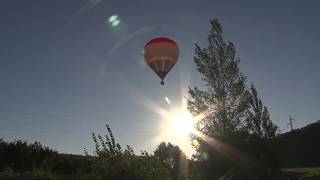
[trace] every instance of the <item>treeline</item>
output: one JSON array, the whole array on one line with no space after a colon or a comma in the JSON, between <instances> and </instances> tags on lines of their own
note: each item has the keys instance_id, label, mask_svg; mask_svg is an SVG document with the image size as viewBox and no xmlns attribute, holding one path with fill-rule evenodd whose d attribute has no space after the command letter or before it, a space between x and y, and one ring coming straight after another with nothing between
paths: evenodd
<instances>
[{"instance_id":1,"label":"treeline","mask_svg":"<svg viewBox=\"0 0 320 180\"><path fill-rule=\"evenodd\" d=\"M186 160L186 157L179 147L172 144L163 142L159 144L152 155L142 150L141 155L136 155L130 145L123 149L116 141L109 126L107 124L107 133L103 135L93 133L92 137L95 144L95 149L94 153L90 155L85 150L85 155L80 155L62 154L42 145L38 142L30 143L20 140L9 142L0 139L0 179L58 179L81 179L85 180L90 179L157 179L177 179L181 180L186 179L203 179L201 173L204 168L210 168L214 169L218 164L207 167L202 167L208 164L201 161ZM319 158L319 145L312 140L320 137L319 131L320 123L318 122L297 130L279 135L277 139L276 149L280 150L280 159L282 163L282 168L295 167L319 167L320 163Z\"/></svg>"},{"instance_id":2,"label":"treeline","mask_svg":"<svg viewBox=\"0 0 320 180\"><path fill-rule=\"evenodd\" d=\"M19 140L12 142L6 142L2 139L0 139L0 169L3 169L7 167L15 171L20 172L31 170L33 168L38 168L47 165L51 158L52 158L58 154L57 152L52 150L47 147L42 146L39 142L32 143L28 143L25 141Z\"/></svg>"},{"instance_id":3,"label":"treeline","mask_svg":"<svg viewBox=\"0 0 320 180\"><path fill-rule=\"evenodd\" d=\"M36 178L49 179L59 177L67 177L76 175L86 171L90 169L90 161L86 157L79 155L75 155L61 154L53 150L48 147L41 145L40 142L29 143L26 141L21 140L17 140L12 142L7 142L0 138L0 179L31 179Z\"/></svg>"},{"instance_id":4,"label":"treeline","mask_svg":"<svg viewBox=\"0 0 320 180\"><path fill-rule=\"evenodd\" d=\"M127 179L134 180L160 180L183 179L187 179L187 172L182 169L181 162L185 162L184 166L188 164L186 157L179 147L170 143L161 142L152 155L145 151L141 151L140 155L136 155L130 146L122 147L116 141L109 126L107 124L107 133L103 135L93 133L92 137L95 144L95 150L92 155L85 151L85 155L77 155L61 154L47 147L43 146L38 142L33 143L29 143L25 141L19 140L12 142L7 142L1 139L0 142L0 180L10 179L14 180L19 179L53 179L58 180L62 179L97 180L108 179L123 180Z\"/></svg>"},{"instance_id":5,"label":"treeline","mask_svg":"<svg viewBox=\"0 0 320 180\"><path fill-rule=\"evenodd\" d=\"M320 138L320 121L310 124L305 127L298 129L293 130L293 131L282 134L277 138L277 146L281 159L281 166L286 168L299 167L320 167L320 143L318 142Z\"/></svg>"}]
</instances>

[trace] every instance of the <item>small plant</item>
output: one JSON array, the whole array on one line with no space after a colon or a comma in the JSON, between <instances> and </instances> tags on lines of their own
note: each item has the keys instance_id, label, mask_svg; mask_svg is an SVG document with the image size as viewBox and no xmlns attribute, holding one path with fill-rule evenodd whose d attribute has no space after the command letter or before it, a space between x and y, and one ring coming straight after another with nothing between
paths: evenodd
<instances>
[{"instance_id":1,"label":"small plant","mask_svg":"<svg viewBox=\"0 0 320 180\"><path fill-rule=\"evenodd\" d=\"M111 129L109 125L107 123L106 127L107 129L107 133L104 137L106 138L103 138L103 136L99 134L92 133L92 137L95 144L95 155L99 157L107 157L109 158L116 157L122 154L122 149L119 143L116 143ZM126 152L128 151L133 154L133 151L131 147L129 146L127 146L127 150L124 151ZM85 154L89 154L86 152L85 150Z\"/></svg>"}]
</instances>

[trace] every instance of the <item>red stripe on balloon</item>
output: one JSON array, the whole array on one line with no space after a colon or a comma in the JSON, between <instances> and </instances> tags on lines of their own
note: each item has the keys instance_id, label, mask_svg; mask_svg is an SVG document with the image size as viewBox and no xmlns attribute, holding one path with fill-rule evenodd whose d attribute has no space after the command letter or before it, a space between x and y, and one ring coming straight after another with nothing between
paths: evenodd
<instances>
[{"instance_id":1,"label":"red stripe on balloon","mask_svg":"<svg viewBox=\"0 0 320 180\"><path fill-rule=\"evenodd\" d=\"M147 46L154 43L159 43L163 42L172 44L176 46L178 45L172 40L168 38L160 37L161 38L157 38L153 39L146 44L145 46Z\"/></svg>"}]
</instances>

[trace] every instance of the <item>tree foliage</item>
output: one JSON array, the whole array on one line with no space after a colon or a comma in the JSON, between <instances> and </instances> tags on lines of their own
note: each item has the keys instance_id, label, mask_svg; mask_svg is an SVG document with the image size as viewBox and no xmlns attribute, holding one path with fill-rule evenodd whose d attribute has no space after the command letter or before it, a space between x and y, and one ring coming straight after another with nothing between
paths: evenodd
<instances>
[{"instance_id":1,"label":"tree foliage","mask_svg":"<svg viewBox=\"0 0 320 180\"><path fill-rule=\"evenodd\" d=\"M35 169L33 168L47 167L50 160L53 157L57 154L57 152L52 150L49 148L41 145L40 142L29 143L26 141L18 140L11 142L6 142L2 139L0 139L0 170L9 166L12 170L20 172Z\"/></svg>"},{"instance_id":2,"label":"tree foliage","mask_svg":"<svg viewBox=\"0 0 320 180\"><path fill-rule=\"evenodd\" d=\"M241 123L243 119L246 107L246 99L245 78L239 71L238 65L239 61L235 54L236 52L234 46L231 42L225 42L222 36L222 28L219 22L216 19L211 22L212 28L208 37L209 46L206 48L200 48L200 46L196 44L195 52L197 56L193 59L197 66L198 71L200 72L205 83L206 90L201 90L196 87L194 89L189 88L189 93L193 99L188 101L188 109L195 115L200 113L209 108L214 108L215 112L204 118L200 123L199 130L208 135L213 136L226 136L227 134L235 132L242 124Z\"/></svg>"},{"instance_id":3,"label":"tree foliage","mask_svg":"<svg viewBox=\"0 0 320 180\"><path fill-rule=\"evenodd\" d=\"M247 118L245 119L246 127L247 131L254 136L266 139L274 139L276 135L278 130L277 126L273 124L270 118L270 115L266 106L263 105L262 101L258 95L256 88L251 83L249 101L249 106Z\"/></svg>"},{"instance_id":4,"label":"tree foliage","mask_svg":"<svg viewBox=\"0 0 320 180\"><path fill-rule=\"evenodd\" d=\"M236 55L236 51L234 45L230 42L224 40L222 27L217 19L213 19L211 22L211 28L208 38L208 48L202 48L196 44L194 61L201 76L204 82L203 90L197 87L189 88L190 99L188 101L188 110L194 115L198 115L210 109L214 109L198 122L197 127L198 131L208 138L215 141L215 147L206 140L199 137L200 146L196 147L198 152L195 157L199 160L203 160L205 164L203 168L206 179L217 179L222 177L230 179L248 179L259 176L261 179L266 174L265 172L258 174L249 169L256 169L269 171L271 164L267 162L268 157L273 156L272 150L268 151L267 148L276 135L277 127L272 123L267 107L263 105L254 86L248 88L246 84L246 77L240 72L239 65L240 60ZM222 151L229 151L236 154L244 160L239 163L239 159L235 159L229 154ZM253 151L259 150L258 154Z\"/></svg>"},{"instance_id":5,"label":"tree foliage","mask_svg":"<svg viewBox=\"0 0 320 180\"><path fill-rule=\"evenodd\" d=\"M159 159L162 163L164 163L171 173L171 175L174 179L179 180L186 179L188 171L188 163L186 155L185 155L179 147L179 146L171 144L170 142L166 143L167 142L161 142L157 147L154 152L154 156Z\"/></svg>"}]
</instances>

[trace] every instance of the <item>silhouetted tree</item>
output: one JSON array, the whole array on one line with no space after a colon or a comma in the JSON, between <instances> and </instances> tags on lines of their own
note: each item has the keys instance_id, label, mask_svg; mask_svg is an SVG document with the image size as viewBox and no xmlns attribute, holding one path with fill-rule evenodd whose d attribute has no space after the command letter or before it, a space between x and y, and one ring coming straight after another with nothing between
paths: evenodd
<instances>
[{"instance_id":1,"label":"silhouetted tree","mask_svg":"<svg viewBox=\"0 0 320 180\"><path fill-rule=\"evenodd\" d=\"M211 29L208 38L208 42L209 44L207 48L201 48L196 44L194 61L197 65L197 69L201 74L204 81L206 90L201 90L197 87L189 88L189 93L192 99L188 100L188 110L194 115L198 115L211 108L214 110L198 122L197 129L206 136L221 141L229 143L236 142L238 137L237 135L244 126L244 121L249 104L247 100L250 94L246 91L245 83L246 79L240 72L238 66L239 60L236 56L236 52L234 46L231 42L225 42L222 35L222 27L216 18L211 21ZM231 168L227 158L221 158L219 151L208 146L210 145L205 146L206 142L200 140L202 145L198 147L197 159L207 159L207 164L204 172L207 179L212 178L218 178L226 174ZM214 168L214 170L210 170L210 168Z\"/></svg>"},{"instance_id":2,"label":"silhouetted tree","mask_svg":"<svg viewBox=\"0 0 320 180\"><path fill-rule=\"evenodd\" d=\"M252 84L250 88L249 105L249 109L247 118L245 119L246 127L246 128L249 132L251 134L257 137L265 139L274 139L277 133L278 127L274 125L270 118L270 115L266 106L263 105L262 101L258 95L256 88Z\"/></svg>"},{"instance_id":3,"label":"silhouetted tree","mask_svg":"<svg viewBox=\"0 0 320 180\"><path fill-rule=\"evenodd\" d=\"M250 88L249 105L248 114L245 120L245 129L248 134L246 142L243 147L253 163L249 168L252 170L251 174L260 179L275 179L279 177L280 173L280 159L275 146L275 139L278 132L278 127L271 121L269 113L267 107L263 105L262 101L258 95L256 88L251 84Z\"/></svg>"},{"instance_id":4,"label":"silhouetted tree","mask_svg":"<svg viewBox=\"0 0 320 180\"><path fill-rule=\"evenodd\" d=\"M161 142L157 147L155 151L154 152L154 156L156 157L167 166L170 170L172 174L173 179L178 180L186 179L187 174L187 170L188 164L186 156L179 147L179 146L171 144L172 143Z\"/></svg>"},{"instance_id":5,"label":"silhouetted tree","mask_svg":"<svg viewBox=\"0 0 320 180\"><path fill-rule=\"evenodd\" d=\"M209 44L208 48L200 48L196 43L196 50L195 48L196 57L193 59L197 66L198 71L200 72L205 83L206 90L201 90L196 87L192 89L189 87L189 93L193 99L188 101L188 109L195 115L201 113L207 109L214 107L215 112L202 119L198 128L206 135L225 136L233 132L242 125L241 121L245 114L246 106L246 101L245 78L239 71L238 65L239 61L235 55L236 51L232 43L224 41L222 35L222 28L219 22L215 19L211 21L212 28L208 37Z\"/></svg>"},{"instance_id":6,"label":"silhouetted tree","mask_svg":"<svg viewBox=\"0 0 320 180\"><path fill-rule=\"evenodd\" d=\"M194 156L199 160L203 160L204 179L211 179L225 178L229 179L255 179L258 175L250 170L253 166L256 167L266 162L256 161L257 157L255 155L259 156L262 154L250 154L256 145L261 144L267 140L272 140L275 136L277 128L270 119L268 111L258 96L256 90L253 85L249 90L246 85L246 78L240 71L238 66L240 61L236 56L236 51L234 45L230 42L224 40L222 27L216 18L211 21L211 28L208 38L208 48L201 48L196 43L194 61L201 75L204 82L204 91L197 87L189 88L189 93L191 97L188 101L188 110L194 115L198 115L206 111L206 115L198 122L197 127L198 131L202 133L202 137L196 137L200 142L200 146L197 146L197 154ZM203 136L212 140L211 145ZM257 179L264 179L262 175Z\"/></svg>"},{"instance_id":7,"label":"silhouetted tree","mask_svg":"<svg viewBox=\"0 0 320 180\"><path fill-rule=\"evenodd\" d=\"M49 160L56 155L57 155L57 152L50 149L50 148L43 146L38 142L33 143L29 143L26 141L18 140L11 142L5 142L4 140L0 139L0 170L6 167L8 167L15 171L20 172L26 171L29 170L29 171L35 168L47 168Z\"/></svg>"}]
</instances>

